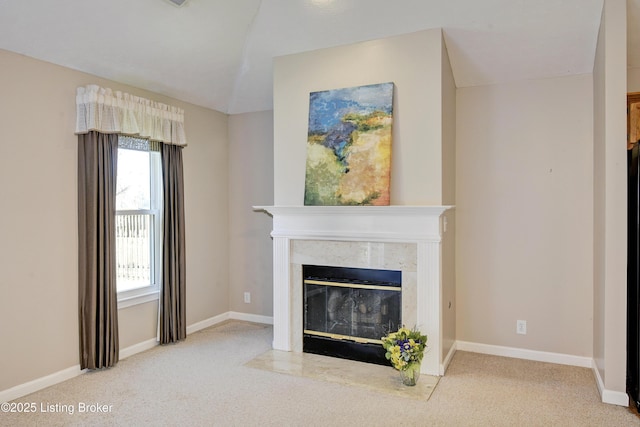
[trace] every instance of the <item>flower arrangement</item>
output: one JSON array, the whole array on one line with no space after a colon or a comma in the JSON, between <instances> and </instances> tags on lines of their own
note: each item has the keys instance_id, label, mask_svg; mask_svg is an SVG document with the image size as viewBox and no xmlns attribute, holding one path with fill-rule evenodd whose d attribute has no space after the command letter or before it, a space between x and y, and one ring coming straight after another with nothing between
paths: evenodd
<instances>
[{"instance_id":1,"label":"flower arrangement","mask_svg":"<svg viewBox=\"0 0 640 427\"><path fill-rule=\"evenodd\" d=\"M411 330L407 328L403 327L396 332L391 333L386 336L381 338L383 347L386 351L385 356L387 360L390 360L394 368L400 371L403 377L403 382L408 385L415 385L420 369L420 364L423 358L428 336L422 334L415 328Z\"/></svg>"}]
</instances>

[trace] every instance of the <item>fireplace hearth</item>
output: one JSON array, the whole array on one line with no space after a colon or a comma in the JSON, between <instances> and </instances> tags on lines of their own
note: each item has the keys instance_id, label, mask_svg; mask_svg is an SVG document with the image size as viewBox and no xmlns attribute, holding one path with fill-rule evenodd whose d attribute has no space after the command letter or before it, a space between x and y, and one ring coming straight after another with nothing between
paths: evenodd
<instances>
[{"instance_id":1,"label":"fireplace hearth","mask_svg":"<svg viewBox=\"0 0 640 427\"><path fill-rule=\"evenodd\" d=\"M355 268L303 265L304 326L303 333L303 352L319 354L372 363L387 365L384 349L381 345L381 337L398 329L402 322L401 307L401 271Z\"/></svg>"}]
</instances>

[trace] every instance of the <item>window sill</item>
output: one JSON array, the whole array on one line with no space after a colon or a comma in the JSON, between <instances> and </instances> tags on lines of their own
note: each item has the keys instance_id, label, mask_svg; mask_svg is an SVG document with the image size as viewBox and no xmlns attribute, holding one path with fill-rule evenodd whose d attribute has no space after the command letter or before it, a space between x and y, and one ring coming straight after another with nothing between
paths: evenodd
<instances>
[{"instance_id":1,"label":"window sill","mask_svg":"<svg viewBox=\"0 0 640 427\"><path fill-rule=\"evenodd\" d=\"M159 300L159 288L155 287L148 287L140 289L118 293L118 309L126 308L129 307L149 302Z\"/></svg>"}]
</instances>

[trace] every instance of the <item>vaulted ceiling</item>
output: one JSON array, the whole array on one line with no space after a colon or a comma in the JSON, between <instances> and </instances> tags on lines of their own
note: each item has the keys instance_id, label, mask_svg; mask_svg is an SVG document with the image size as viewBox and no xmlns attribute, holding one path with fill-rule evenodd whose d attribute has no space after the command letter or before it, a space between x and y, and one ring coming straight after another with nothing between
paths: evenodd
<instances>
[{"instance_id":1,"label":"vaulted ceiling","mask_svg":"<svg viewBox=\"0 0 640 427\"><path fill-rule=\"evenodd\" d=\"M189 0L179 8L167 0L23 0L0 2L0 48L152 91L230 114L272 109L272 65L274 57L434 28L442 27L457 87L493 84L511 81L588 73L592 71L603 0L249 0ZM629 65L640 67L640 37L634 26L640 19L640 0L627 0L629 24Z\"/></svg>"}]
</instances>

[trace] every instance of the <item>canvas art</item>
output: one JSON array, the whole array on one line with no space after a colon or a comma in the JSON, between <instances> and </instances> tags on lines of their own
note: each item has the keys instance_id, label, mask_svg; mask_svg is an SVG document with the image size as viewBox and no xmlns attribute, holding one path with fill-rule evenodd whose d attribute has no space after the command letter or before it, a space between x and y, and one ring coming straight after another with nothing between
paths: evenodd
<instances>
[{"instance_id":1,"label":"canvas art","mask_svg":"<svg viewBox=\"0 0 640 427\"><path fill-rule=\"evenodd\" d=\"M378 84L315 92L310 95L304 204L332 206L347 205L389 205L390 201L391 134L392 124L393 83Z\"/></svg>"}]
</instances>

